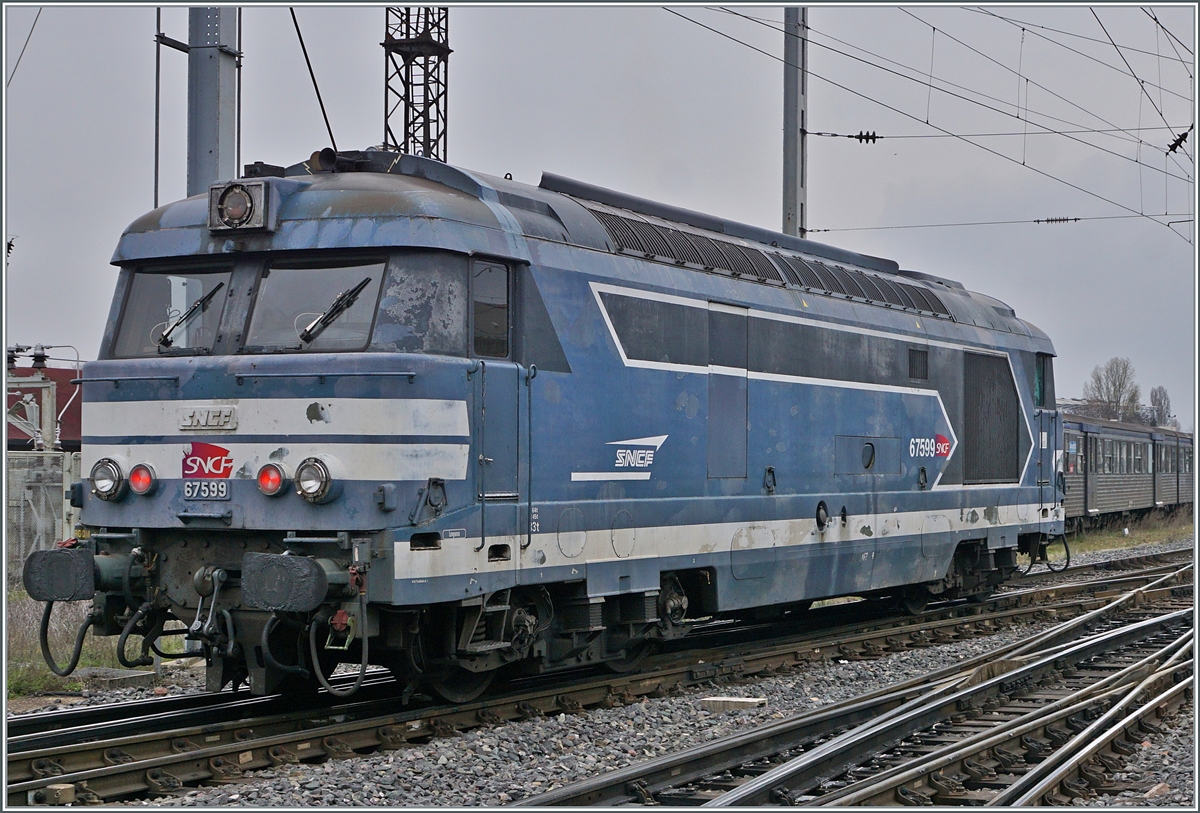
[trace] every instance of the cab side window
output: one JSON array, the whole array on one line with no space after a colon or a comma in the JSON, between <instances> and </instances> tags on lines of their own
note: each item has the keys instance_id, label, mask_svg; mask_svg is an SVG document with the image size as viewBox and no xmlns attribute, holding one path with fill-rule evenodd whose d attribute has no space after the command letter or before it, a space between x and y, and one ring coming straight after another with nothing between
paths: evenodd
<instances>
[{"instance_id":1,"label":"cab side window","mask_svg":"<svg viewBox=\"0 0 1200 813\"><path fill-rule=\"evenodd\" d=\"M472 268L473 336L473 348L476 355L504 359L509 353L509 268L499 263L475 261Z\"/></svg>"}]
</instances>

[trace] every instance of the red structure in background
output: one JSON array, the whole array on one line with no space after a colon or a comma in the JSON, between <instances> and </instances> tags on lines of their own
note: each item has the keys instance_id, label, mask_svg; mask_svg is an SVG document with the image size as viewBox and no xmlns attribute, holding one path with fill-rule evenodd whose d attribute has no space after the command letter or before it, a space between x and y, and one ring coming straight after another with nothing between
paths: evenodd
<instances>
[{"instance_id":1,"label":"red structure in background","mask_svg":"<svg viewBox=\"0 0 1200 813\"><path fill-rule=\"evenodd\" d=\"M59 435L60 449L67 452L79 451L81 436L81 406L82 396L77 385L69 383L80 375L72 364L68 367L56 366L9 366L6 371L6 402L7 414L28 419L25 409L20 404L26 396L32 396L39 415L38 423L42 430L45 451L55 450L55 419L62 413ZM7 420L7 449L11 451L35 451L35 440L30 434L11 420Z\"/></svg>"}]
</instances>

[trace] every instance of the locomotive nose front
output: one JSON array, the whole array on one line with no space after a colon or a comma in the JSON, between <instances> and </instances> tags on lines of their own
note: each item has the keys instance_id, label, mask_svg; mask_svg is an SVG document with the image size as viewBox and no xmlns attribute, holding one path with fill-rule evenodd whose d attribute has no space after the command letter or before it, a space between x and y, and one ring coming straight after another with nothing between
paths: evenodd
<instances>
[{"instance_id":1,"label":"locomotive nose front","mask_svg":"<svg viewBox=\"0 0 1200 813\"><path fill-rule=\"evenodd\" d=\"M471 433L468 417L472 365L465 350L448 355L440 342L465 341L466 260L449 265L443 253L296 262L267 259L197 263L196 267L126 271L117 295L125 303L108 342L111 357L84 366L83 451L83 548L35 558L26 569L32 593L57 601L96 597L93 616L98 634L144 635L143 656L161 635L175 630L198 642L210 659L209 689L246 679L255 693L271 691L282 678L345 660L367 660L366 638L379 632L378 610L367 602L392 600L391 530L429 506L449 512L474 502L467 480ZM431 325L435 309L413 305L415 284L432 297L443 289L425 278L441 274L460 286L453 304L464 318L454 332L433 326L415 335L413 308ZM297 654L296 636L309 631L313 652Z\"/></svg>"}]
</instances>

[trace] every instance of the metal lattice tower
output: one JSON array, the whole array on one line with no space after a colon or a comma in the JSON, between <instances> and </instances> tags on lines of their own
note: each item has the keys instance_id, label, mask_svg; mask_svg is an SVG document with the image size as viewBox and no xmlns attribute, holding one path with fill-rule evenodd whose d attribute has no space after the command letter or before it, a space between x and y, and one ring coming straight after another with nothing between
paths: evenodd
<instances>
[{"instance_id":1,"label":"metal lattice tower","mask_svg":"<svg viewBox=\"0 0 1200 813\"><path fill-rule=\"evenodd\" d=\"M385 92L384 147L445 162L447 157L448 56L452 52L448 45L448 8L426 7L387 7L386 12L385 49Z\"/></svg>"}]
</instances>

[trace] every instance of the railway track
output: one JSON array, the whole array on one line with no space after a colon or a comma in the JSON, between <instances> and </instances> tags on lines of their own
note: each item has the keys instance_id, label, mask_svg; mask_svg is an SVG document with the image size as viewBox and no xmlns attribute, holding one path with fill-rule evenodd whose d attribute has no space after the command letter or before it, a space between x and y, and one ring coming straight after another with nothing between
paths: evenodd
<instances>
[{"instance_id":1,"label":"railway track","mask_svg":"<svg viewBox=\"0 0 1200 813\"><path fill-rule=\"evenodd\" d=\"M745 641L736 646L660 656L647 664L650 671L634 675L571 678L529 689L518 688L487 701L459 706L433 706L396 711L395 695L282 715L262 713L271 699L235 700L245 704L238 713L223 711L223 706L160 713L155 720L143 717L120 732L93 720L88 728L68 728L10 738L7 798L10 804L46 803L51 785L70 786L80 800L107 801L139 795L177 792L190 784L237 781L243 771L298 761L348 757L378 748L396 748L479 725L549 713L578 712L589 706L629 702L649 693L659 695L711 680L732 680L787 671L800 662L828 657L854 659L875 658L888 651L989 634L1008 623L1033 618L1067 618L1101 610L1111 603L1095 583L1002 595L991 603L938 609L920 618L877 622L865 631L861 624L773 641L747 653ZM1190 598L1190 585L1161 586L1154 593L1182 592ZM1143 588L1160 575L1132 576Z\"/></svg>"},{"instance_id":2,"label":"railway track","mask_svg":"<svg viewBox=\"0 0 1200 813\"><path fill-rule=\"evenodd\" d=\"M255 714L270 714L289 702L277 696L251 697L226 690L218 693L200 693L56 710L8 717L5 724L11 750L14 740L18 746L30 735L96 726L110 734L133 733L132 727L139 719L164 719L160 716L183 711L210 712L209 720L221 719L235 708L241 715L251 708ZM1057 573L1039 571L1010 580L1011 590L997 594L992 603L1008 600L1011 593L1024 591L1051 576L1064 584L1064 589L1097 591L1104 585L1093 581L1084 582L1082 587L1072 584L1069 578L1097 572L1136 571L1132 576L1137 579L1169 572L1173 563L1192 556L1190 549L1162 554L1122 558L1084 565L1075 565ZM836 635L856 625L868 630L874 625L910 623L910 618L879 620L877 608L864 603L861 612L855 604L812 610L805 615L804 625L809 628L828 628L828 635ZM718 626L707 632L700 631L679 644L690 648L707 643L719 646L723 635L740 642L745 640L748 628L741 626L724 629ZM951 617L964 611L961 602L931 606L923 618ZM395 687L389 673L370 674L364 692L370 693L373 685ZM331 705L323 689L312 702ZM334 677L330 680L336 687L353 681L343 677Z\"/></svg>"},{"instance_id":3,"label":"railway track","mask_svg":"<svg viewBox=\"0 0 1200 813\"><path fill-rule=\"evenodd\" d=\"M1174 565L1182 561L1192 560L1193 552L1190 548L1161 553L1112 558L1090 563L1072 565L1060 571L1051 571L1041 566L1031 572L1018 574L1006 582L1005 588L1011 588L1026 584L1043 582L1048 579L1071 580L1088 573L1110 573L1122 571L1141 570Z\"/></svg>"},{"instance_id":4,"label":"railway track","mask_svg":"<svg viewBox=\"0 0 1200 813\"><path fill-rule=\"evenodd\" d=\"M1110 774L1121 762L1094 745L1103 725L1113 751L1125 748L1131 708L1154 700L1146 716L1190 696L1192 665L1192 599L1167 586L1191 567L1142 588L1129 591L1096 610L1022 642L928 676L775 723L521 800L516 806L566 806L647 803L690 806L805 805L848 804L919 805L1036 803L1048 794L1079 793L1080 780L1091 790L1121 790Z\"/></svg>"}]
</instances>

